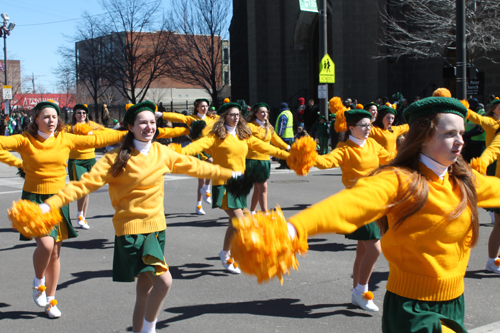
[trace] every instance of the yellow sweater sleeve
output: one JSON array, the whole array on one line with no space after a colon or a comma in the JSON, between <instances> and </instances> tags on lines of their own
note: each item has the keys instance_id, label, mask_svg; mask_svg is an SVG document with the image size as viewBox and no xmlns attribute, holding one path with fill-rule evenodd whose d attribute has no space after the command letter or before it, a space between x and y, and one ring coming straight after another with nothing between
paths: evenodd
<instances>
[{"instance_id":1,"label":"yellow sweater sleeve","mask_svg":"<svg viewBox=\"0 0 500 333\"><path fill-rule=\"evenodd\" d=\"M477 198L478 202L477 203L478 207L489 208L494 208L500 206L500 196L498 190L500 187L500 178L493 176L485 176L480 174L476 171L472 170L475 178L476 184Z\"/></svg>"},{"instance_id":2,"label":"yellow sweater sleeve","mask_svg":"<svg viewBox=\"0 0 500 333\"><path fill-rule=\"evenodd\" d=\"M163 138L172 138L185 135L189 135L190 133L190 129L188 128L180 127L170 128L167 127L163 128L158 128L159 133L157 137L158 139Z\"/></svg>"},{"instance_id":3,"label":"yellow sweater sleeve","mask_svg":"<svg viewBox=\"0 0 500 333\"><path fill-rule=\"evenodd\" d=\"M211 135L212 136L203 137L182 148L181 152L182 152L183 155L195 155L199 154L205 150L207 150L212 147L215 142L215 136Z\"/></svg>"},{"instance_id":4,"label":"yellow sweater sleeve","mask_svg":"<svg viewBox=\"0 0 500 333\"><path fill-rule=\"evenodd\" d=\"M398 136L406 134L409 130L409 125L407 124L403 124L405 125L393 126L392 127L392 128L396 136Z\"/></svg>"},{"instance_id":5,"label":"yellow sweater sleeve","mask_svg":"<svg viewBox=\"0 0 500 333\"><path fill-rule=\"evenodd\" d=\"M194 119L192 117L183 115L183 114L172 112L163 112L162 118L165 120L167 120L176 123L183 123L188 125L189 126Z\"/></svg>"},{"instance_id":6,"label":"yellow sweater sleeve","mask_svg":"<svg viewBox=\"0 0 500 333\"><path fill-rule=\"evenodd\" d=\"M491 164L496 160L497 160L500 153L500 135L496 134L493 140L483 152L480 157L480 158L484 163L487 167Z\"/></svg>"},{"instance_id":7,"label":"yellow sweater sleeve","mask_svg":"<svg viewBox=\"0 0 500 333\"><path fill-rule=\"evenodd\" d=\"M282 159L286 159L289 155L290 154L286 151L273 146L253 136L247 139L247 141L248 147L252 149L261 153L267 154Z\"/></svg>"},{"instance_id":8,"label":"yellow sweater sleeve","mask_svg":"<svg viewBox=\"0 0 500 333\"><path fill-rule=\"evenodd\" d=\"M307 237L321 233L336 233L345 234L352 233L360 227L386 215L388 206L395 198L397 194L400 181L396 172L392 171L388 171L369 177L361 178L353 188L344 190L304 210L298 214L293 216L289 220L297 230L300 242L307 244Z\"/></svg>"},{"instance_id":9,"label":"yellow sweater sleeve","mask_svg":"<svg viewBox=\"0 0 500 333\"><path fill-rule=\"evenodd\" d=\"M16 134L18 135L4 136L0 136L0 150L8 150L6 151L12 150L16 151L20 149L26 142L27 144L28 140L25 136L21 134Z\"/></svg>"},{"instance_id":10,"label":"yellow sweater sleeve","mask_svg":"<svg viewBox=\"0 0 500 333\"><path fill-rule=\"evenodd\" d=\"M168 166L172 173L177 174L184 174L192 177L206 179L218 179L227 180L232 177L232 170L210 163L202 161L192 156L186 156L175 152L170 150L169 153L171 152L175 158L170 159Z\"/></svg>"},{"instance_id":11,"label":"yellow sweater sleeve","mask_svg":"<svg viewBox=\"0 0 500 333\"><path fill-rule=\"evenodd\" d=\"M20 159L16 157L7 151L0 151L0 162L8 165L14 167L18 168L22 168L23 166L23 161Z\"/></svg>"},{"instance_id":12,"label":"yellow sweater sleeve","mask_svg":"<svg viewBox=\"0 0 500 333\"><path fill-rule=\"evenodd\" d=\"M283 141L276 133L272 128L272 132L271 143L275 146L283 150L287 150L288 146L288 144Z\"/></svg>"},{"instance_id":13,"label":"yellow sweater sleeve","mask_svg":"<svg viewBox=\"0 0 500 333\"><path fill-rule=\"evenodd\" d=\"M497 123L497 121L491 117L479 115L478 113L471 111L469 111L467 115L467 120L469 120L474 123L479 125L488 127L491 126L495 126Z\"/></svg>"},{"instance_id":14,"label":"yellow sweater sleeve","mask_svg":"<svg viewBox=\"0 0 500 333\"><path fill-rule=\"evenodd\" d=\"M379 163L382 165L388 164L396 155L397 154L397 150L396 150L391 153L388 152L384 147L379 144L375 142L378 155L379 159Z\"/></svg>"},{"instance_id":15,"label":"yellow sweater sleeve","mask_svg":"<svg viewBox=\"0 0 500 333\"><path fill-rule=\"evenodd\" d=\"M127 131L107 131L100 133L97 135L83 136L71 134L66 134L72 142L73 146L70 148L73 150L80 150L88 148L97 148L115 144L121 141L123 137L127 134Z\"/></svg>"},{"instance_id":16,"label":"yellow sweater sleeve","mask_svg":"<svg viewBox=\"0 0 500 333\"><path fill-rule=\"evenodd\" d=\"M315 162L314 166L320 169L328 169L338 167L342 165L345 159L345 149L339 148L337 148L333 150L329 154L323 155L318 155Z\"/></svg>"}]
</instances>

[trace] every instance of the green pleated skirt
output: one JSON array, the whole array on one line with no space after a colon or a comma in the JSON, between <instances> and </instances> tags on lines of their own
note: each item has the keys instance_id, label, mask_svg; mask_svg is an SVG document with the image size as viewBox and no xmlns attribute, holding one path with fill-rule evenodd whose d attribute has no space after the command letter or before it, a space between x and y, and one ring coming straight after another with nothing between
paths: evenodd
<instances>
[{"instance_id":1,"label":"green pleated skirt","mask_svg":"<svg viewBox=\"0 0 500 333\"><path fill-rule=\"evenodd\" d=\"M220 185L218 186L212 186L212 208L220 208L224 210L233 209L242 209L247 207L247 196L235 196L229 193L227 193L225 185Z\"/></svg>"},{"instance_id":2,"label":"green pleated skirt","mask_svg":"<svg viewBox=\"0 0 500 333\"><path fill-rule=\"evenodd\" d=\"M259 183L263 183L267 181L270 177L270 173L271 171L270 164L271 166L270 160L262 160L246 159L246 172L250 173L256 177L256 182Z\"/></svg>"},{"instance_id":3,"label":"green pleated skirt","mask_svg":"<svg viewBox=\"0 0 500 333\"><path fill-rule=\"evenodd\" d=\"M377 226L375 222L372 222L368 224L361 227L352 233L350 234L345 235L346 238L353 240L369 240L380 239L380 230L378 226Z\"/></svg>"},{"instance_id":4,"label":"green pleated skirt","mask_svg":"<svg viewBox=\"0 0 500 333\"><path fill-rule=\"evenodd\" d=\"M168 271L168 266L166 263L164 255L165 241L165 230L146 234L115 236L115 241L113 263L113 271L112 275L113 281L120 282L134 282L135 277L142 273L149 272L156 276L160 275Z\"/></svg>"},{"instance_id":5,"label":"green pleated skirt","mask_svg":"<svg viewBox=\"0 0 500 333\"><path fill-rule=\"evenodd\" d=\"M71 223L69 215L69 206L68 205L61 207L61 214L63 218L63 221L53 229L51 231L48 235L54 238L56 242L61 241L65 239L72 238L76 238L78 235ZM23 190L22 193L21 199L28 200L32 202L40 204L50 197L55 194L39 194L28 192ZM31 239L20 234L20 240L26 241Z\"/></svg>"},{"instance_id":6,"label":"green pleated skirt","mask_svg":"<svg viewBox=\"0 0 500 333\"><path fill-rule=\"evenodd\" d=\"M91 158L93 159L81 160L69 159L68 162L68 174L71 181L79 181L84 173L89 172L96 162L96 158Z\"/></svg>"},{"instance_id":7,"label":"green pleated skirt","mask_svg":"<svg viewBox=\"0 0 500 333\"><path fill-rule=\"evenodd\" d=\"M452 300L446 301L421 301L402 297L391 292L387 291L384 298L382 324L382 331L385 333L399 333L403 332L422 333L438 333L442 332L442 324L455 332L466 333L467 331L464 327L464 295Z\"/></svg>"}]
</instances>

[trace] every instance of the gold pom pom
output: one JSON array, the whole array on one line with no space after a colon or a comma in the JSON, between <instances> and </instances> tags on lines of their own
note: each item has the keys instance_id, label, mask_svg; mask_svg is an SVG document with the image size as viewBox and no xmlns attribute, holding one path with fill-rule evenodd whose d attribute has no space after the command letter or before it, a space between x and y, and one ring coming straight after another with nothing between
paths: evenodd
<instances>
[{"instance_id":1,"label":"gold pom pom","mask_svg":"<svg viewBox=\"0 0 500 333\"><path fill-rule=\"evenodd\" d=\"M289 235L286 220L281 210L278 206L275 211L273 210L266 214L259 212L253 216L247 212L242 219L234 218L232 222L237 231L233 236L231 240L231 254L236 262L238 262L242 272L256 276L259 283L266 282L275 277L279 279L281 284L283 284L283 274L289 274L290 268L298 270L298 262L296 257L296 253L303 254L307 252L307 248L300 248L298 238L292 240Z\"/></svg>"},{"instance_id":2,"label":"gold pom pom","mask_svg":"<svg viewBox=\"0 0 500 333\"><path fill-rule=\"evenodd\" d=\"M87 123L79 123L75 124L73 129L73 133L77 135L89 135L89 134L92 130L91 126Z\"/></svg>"},{"instance_id":3,"label":"gold pom pom","mask_svg":"<svg viewBox=\"0 0 500 333\"><path fill-rule=\"evenodd\" d=\"M494 263L496 266L500 266L500 259L496 259L494 262Z\"/></svg>"},{"instance_id":4,"label":"gold pom pom","mask_svg":"<svg viewBox=\"0 0 500 333\"><path fill-rule=\"evenodd\" d=\"M230 101L230 99L229 98L225 98L223 101L224 105L225 103L229 103Z\"/></svg>"},{"instance_id":5,"label":"gold pom pom","mask_svg":"<svg viewBox=\"0 0 500 333\"><path fill-rule=\"evenodd\" d=\"M50 103L58 104L52 99L48 99L47 102L52 102Z\"/></svg>"},{"instance_id":6,"label":"gold pom pom","mask_svg":"<svg viewBox=\"0 0 500 333\"><path fill-rule=\"evenodd\" d=\"M86 104L82 104L86 107L88 107L88 105Z\"/></svg>"},{"instance_id":7,"label":"gold pom pom","mask_svg":"<svg viewBox=\"0 0 500 333\"><path fill-rule=\"evenodd\" d=\"M484 175L486 174L487 166L485 162L480 158L473 158L470 162L470 164L471 168L475 170L481 174Z\"/></svg>"},{"instance_id":8,"label":"gold pom pom","mask_svg":"<svg viewBox=\"0 0 500 333\"><path fill-rule=\"evenodd\" d=\"M355 108L358 109L364 109L364 106L361 104L357 104Z\"/></svg>"},{"instance_id":9,"label":"gold pom pom","mask_svg":"<svg viewBox=\"0 0 500 333\"><path fill-rule=\"evenodd\" d=\"M20 200L13 203L12 207L8 211L8 216L12 223L12 227L28 238L38 237L46 235L50 232L52 228L58 225L63 220L59 209L51 208L50 212L43 214L38 204L32 202L28 200Z\"/></svg>"},{"instance_id":10,"label":"gold pom pom","mask_svg":"<svg viewBox=\"0 0 500 333\"><path fill-rule=\"evenodd\" d=\"M297 175L307 175L310 169L314 164L318 155L316 148L317 144L315 140L309 136L305 136L300 138L291 145L290 154L287 159L287 164L291 169L295 171Z\"/></svg>"},{"instance_id":11,"label":"gold pom pom","mask_svg":"<svg viewBox=\"0 0 500 333\"><path fill-rule=\"evenodd\" d=\"M42 285L41 285L36 289L40 292L43 292L47 289L46 286Z\"/></svg>"},{"instance_id":12,"label":"gold pom pom","mask_svg":"<svg viewBox=\"0 0 500 333\"><path fill-rule=\"evenodd\" d=\"M182 149L182 148L181 144L177 143L170 143L168 146L170 149L178 153L181 153Z\"/></svg>"},{"instance_id":13,"label":"gold pom pom","mask_svg":"<svg viewBox=\"0 0 500 333\"><path fill-rule=\"evenodd\" d=\"M434 91L432 96L435 97L452 97L452 95L450 91L446 88L439 88Z\"/></svg>"},{"instance_id":14,"label":"gold pom pom","mask_svg":"<svg viewBox=\"0 0 500 333\"><path fill-rule=\"evenodd\" d=\"M58 304L57 300L54 299L50 301L50 305L52 306L56 306Z\"/></svg>"},{"instance_id":15,"label":"gold pom pom","mask_svg":"<svg viewBox=\"0 0 500 333\"><path fill-rule=\"evenodd\" d=\"M394 108L392 109L397 110L397 104L395 103L391 105L391 108Z\"/></svg>"},{"instance_id":16,"label":"gold pom pom","mask_svg":"<svg viewBox=\"0 0 500 333\"><path fill-rule=\"evenodd\" d=\"M127 111L128 111L129 108L135 104L129 103L125 105L126 112Z\"/></svg>"},{"instance_id":17,"label":"gold pom pom","mask_svg":"<svg viewBox=\"0 0 500 333\"><path fill-rule=\"evenodd\" d=\"M366 300L370 300L374 299L374 296L372 292L370 291L368 291L362 294L362 295Z\"/></svg>"}]
</instances>

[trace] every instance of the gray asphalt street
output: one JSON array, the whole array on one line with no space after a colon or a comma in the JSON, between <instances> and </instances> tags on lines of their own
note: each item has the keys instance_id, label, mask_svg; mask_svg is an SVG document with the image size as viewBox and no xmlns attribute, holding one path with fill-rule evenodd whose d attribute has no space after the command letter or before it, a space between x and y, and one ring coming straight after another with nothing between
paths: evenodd
<instances>
[{"instance_id":1,"label":"gray asphalt street","mask_svg":"<svg viewBox=\"0 0 500 333\"><path fill-rule=\"evenodd\" d=\"M197 180L182 176L169 175L165 179L165 209L167 220L167 239L165 253L173 278L173 285L158 318L157 332L238 332L243 333L270 332L380 332L382 312L369 313L351 305L351 271L355 253L355 242L338 235L320 235L309 240L310 249L305 257L299 257L300 269L285 277L283 286L276 280L260 286L254 277L243 275L232 275L224 271L218 257L228 219L223 211L204 205L206 216L195 216L195 192ZM18 333L39 332L129 332L135 295L135 283L114 283L111 278L114 233L111 221L114 212L111 206L106 186L91 195L87 219L91 229L87 231L78 228L79 238L63 242L61 275L56 296L62 315L61 319L50 320L34 303L31 296L31 286L33 278L32 254L35 247L35 242L19 242L18 233L12 230L6 212L14 200L20 199L23 180L15 175L16 169L0 164L0 263L0 332ZM500 277L486 272L487 242L491 227L488 214L480 209L481 233L478 245L473 249L465 281L466 326L472 333L499 332L498 317L496 310L500 308L500 299L497 289ZM269 183L269 207L280 204L286 216L290 216L311 205L343 189L340 170L313 170L307 177L299 177L287 170L274 170L275 163ZM369 288L374 292L376 304L381 308L388 274L388 264L381 255L371 279ZM75 202L69 207L75 226L76 206Z\"/></svg>"}]
</instances>

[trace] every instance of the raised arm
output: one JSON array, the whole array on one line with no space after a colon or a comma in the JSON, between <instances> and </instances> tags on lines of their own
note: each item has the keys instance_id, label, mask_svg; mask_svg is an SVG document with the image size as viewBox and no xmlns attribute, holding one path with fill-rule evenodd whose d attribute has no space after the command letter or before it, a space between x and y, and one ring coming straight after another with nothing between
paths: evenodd
<instances>
[{"instance_id":1,"label":"raised arm","mask_svg":"<svg viewBox=\"0 0 500 333\"><path fill-rule=\"evenodd\" d=\"M113 131L115 130L107 132L109 131L102 132L97 135L82 136L78 135L70 134L66 134L68 138L72 143L73 147L70 148L77 150L91 148L97 148L115 144L121 141L128 131Z\"/></svg>"},{"instance_id":2,"label":"raised arm","mask_svg":"<svg viewBox=\"0 0 500 333\"><path fill-rule=\"evenodd\" d=\"M55 195L46 200L45 203L56 206L54 208L59 208L85 196L92 192L97 190L108 182L110 177L112 177L108 172L113 163L109 154L105 154L92 168L89 172L82 175L80 181L73 181L69 183Z\"/></svg>"},{"instance_id":3,"label":"raised arm","mask_svg":"<svg viewBox=\"0 0 500 333\"><path fill-rule=\"evenodd\" d=\"M407 124L403 124L405 125L393 126L392 127L392 128L396 136L398 136L406 134L409 130L409 125Z\"/></svg>"},{"instance_id":4,"label":"raised arm","mask_svg":"<svg viewBox=\"0 0 500 333\"><path fill-rule=\"evenodd\" d=\"M23 161L20 159L11 154L10 152L6 151L0 151L0 162L8 165L14 167L18 168L22 168L23 166Z\"/></svg>"},{"instance_id":5,"label":"raised arm","mask_svg":"<svg viewBox=\"0 0 500 333\"><path fill-rule=\"evenodd\" d=\"M483 176L473 169L473 172L475 179L477 195L477 203L478 207L491 208L500 207L500 195L498 190L500 187L500 179L496 177L492 176Z\"/></svg>"},{"instance_id":6,"label":"raised arm","mask_svg":"<svg viewBox=\"0 0 500 333\"><path fill-rule=\"evenodd\" d=\"M24 135L18 134L17 135L5 136L0 136L0 150L5 150L7 151L12 150L16 151L21 147L23 146L27 139Z\"/></svg>"},{"instance_id":7,"label":"raised arm","mask_svg":"<svg viewBox=\"0 0 500 333\"><path fill-rule=\"evenodd\" d=\"M497 123L497 121L491 117L479 115L479 114L473 111L469 110L467 116L467 120L469 120L474 123L480 125L484 127L495 126Z\"/></svg>"},{"instance_id":8,"label":"raised arm","mask_svg":"<svg viewBox=\"0 0 500 333\"><path fill-rule=\"evenodd\" d=\"M286 151L273 146L253 136L251 136L247 141L248 146L252 149L256 151L282 159L286 159L289 155L290 154Z\"/></svg>"},{"instance_id":9,"label":"raised arm","mask_svg":"<svg viewBox=\"0 0 500 333\"><path fill-rule=\"evenodd\" d=\"M170 128L167 127L163 128L158 128L159 133L157 137L158 139L165 138L172 138L190 134L190 129L188 128L180 127Z\"/></svg>"},{"instance_id":10,"label":"raised arm","mask_svg":"<svg viewBox=\"0 0 500 333\"><path fill-rule=\"evenodd\" d=\"M345 159L345 149L339 148L337 148L333 150L329 154L323 155L318 155L315 162L314 166L318 168L319 169L328 169L338 167L342 165Z\"/></svg>"},{"instance_id":11,"label":"raised arm","mask_svg":"<svg viewBox=\"0 0 500 333\"><path fill-rule=\"evenodd\" d=\"M184 174L192 177L206 179L213 179L213 178L226 180L232 177L232 170L224 168L223 167L202 161L192 156L188 156L179 154L166 147L162 149L165 157L165 163L172 173L177 174Z\"/></svg>"},{"instance_id":12,"label":"raised arm","mask_svg":"<svg viewBox=\"0 0 500 333\"><path fill-rule=\"evenodd\" d=\"M500 136L498 133L494 138L492 142L490 144L483 152L479 158L484 164L487 167L494 162L494 161L498 159L500 152Z\"/></svg>"},{"instance_id":13,"label":"raised arm","mask_svg":"<svg viewBox=\"0 0 500 333\"><path fill-rule=\"evenodd\" d=\"M203 137L182 148L181 153L184 155L195 155L199 154L205 150L207 150L212 147L215 142L215 138L212 134L212 136Z\"/></svg>"},{"instance_id":14,"label":"raised arm","mask_svg":"<svg viewBox=\"0 0 500 333\"><path fill-rule=\"evenodd\" d=\"M183 123L188 125L189 127L193 119L192 117L186 116L182 114L173 112L163 112L162 117L162 119L170 121L176 123Z\"/></svg>"},{"instance_id":15,"label":"raised arm","mask_svg":"<svg viewBox=\"0 0 500 333\"><path fill-rule=\"evenodd\" d=\"M290 146L281 139L274 130L270 129L269 131L272 131L271 143L275 146L283 150L289 150Z\"/></svg>"}]
</instances>

